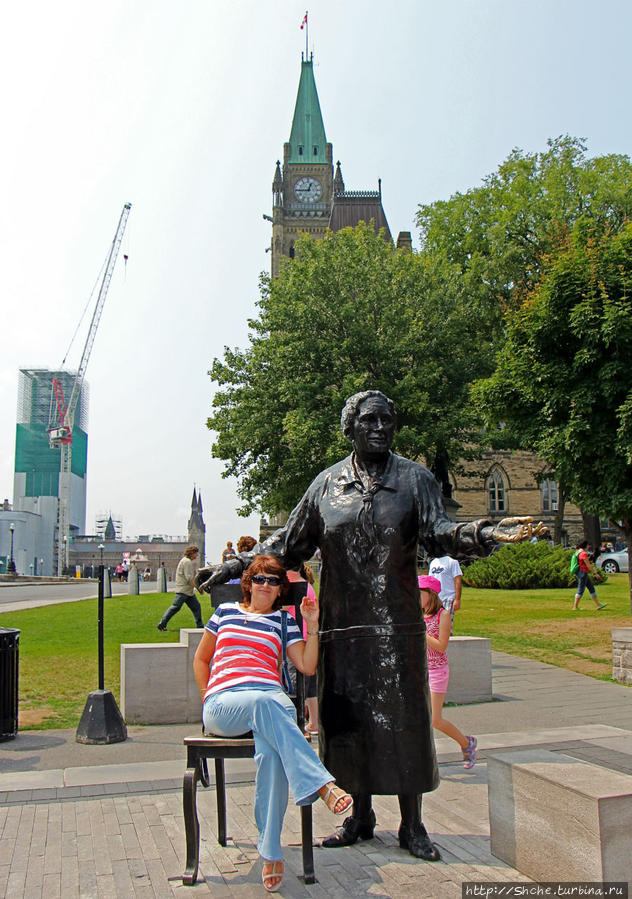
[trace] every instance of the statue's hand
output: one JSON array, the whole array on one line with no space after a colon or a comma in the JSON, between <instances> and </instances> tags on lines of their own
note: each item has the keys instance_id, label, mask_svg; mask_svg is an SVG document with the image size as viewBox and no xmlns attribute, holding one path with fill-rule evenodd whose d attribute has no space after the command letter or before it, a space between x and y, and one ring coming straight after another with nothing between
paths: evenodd
<instances>
[{"instance_id":1,"label":"statue's hand","mask_svg":"<svg viewBox=\"0 0 632 899\"><path fill-rule=\"evenodd\" d=\"M196 576L196 586L199 591L209 593L211 588L215 585L225 583L232 578L241 576L242 565L239 559L233 559L225 563L214 569L201 569Z\"/></svg>"},{"instance_id":2,"label":"statue's hand","mask_svg":"<svg viewBox=\"0 0 632 899\"><path fill-rule=\"evenodd\" d=\"M492 529L491 536L495 541L503 543L516 543L532 538L533 536L542 537L548 533L548 529L542 522L534 523L532 516L526 516L522 517L512 517L503 519Z\"/></svg>"}]
</instances>

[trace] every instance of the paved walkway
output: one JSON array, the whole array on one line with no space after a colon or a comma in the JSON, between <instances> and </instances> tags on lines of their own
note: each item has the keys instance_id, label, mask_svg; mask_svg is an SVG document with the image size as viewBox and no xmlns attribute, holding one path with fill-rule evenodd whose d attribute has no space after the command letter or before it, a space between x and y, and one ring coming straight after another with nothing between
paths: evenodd
<instances>
[{"instance_id":1,"label":"paved walkway","mask_svg":"<svg viewBox=\"0 0 632 899\"><path fill-rule=\"evenodd\" d=\"M230 897L263 896L252 808L253 761L242 760L227 764L229 841L225 850L217 844L214 791L197 792L201 831L200 880L194 888L181 886L185 849L180 790L184 765L183 736L195 732L195 726L132 727L128 742L109 746L86 746L74 742L74 731L23 732L14 740L0 744L0 894L9 897L154 897L193 896L199 893ZM299 814L290 804L284 834L286 877L280 894L293 897L358 896L392 897L461 897L461 883L476 881L529 881L490 854L487 802L486 754L499 747L546 747L632 773L632 692L624 686L592 679L547 665L493 652L494 702L448 709L446 715L466 732L479 735L479 762L469 773L463 770L452 740L437 738L442 785L424 798L424 820L433 839L440 847L444 861L434 864L419 862L397 847L398 808L395 797L376 797L378 825L375 839L341 850L317 849L314 856L318 883L307 887L298 879L301 869ZM321 802L314 805L314 833L319 842L337 823Z\"/></svg>"}]
</instances>

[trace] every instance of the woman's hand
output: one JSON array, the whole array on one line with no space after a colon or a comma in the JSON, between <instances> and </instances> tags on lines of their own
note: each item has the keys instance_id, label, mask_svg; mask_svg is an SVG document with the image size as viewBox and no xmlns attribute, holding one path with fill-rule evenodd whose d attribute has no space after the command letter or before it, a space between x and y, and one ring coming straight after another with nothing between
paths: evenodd
<instances>
[{"instance_id":1,"label":"woman's hand","mask_svg":"<svg viewBox=\"0 0 632 899\"><path fill-rule=\"evenodd\" d=\"M301 604L300 609L301 615L308 625L308 629L314 629L309 627L309 625L313 625L318 626L319 618L319 606L318 599L313 597L305 596Z\"/></svg>"}]
</instances>

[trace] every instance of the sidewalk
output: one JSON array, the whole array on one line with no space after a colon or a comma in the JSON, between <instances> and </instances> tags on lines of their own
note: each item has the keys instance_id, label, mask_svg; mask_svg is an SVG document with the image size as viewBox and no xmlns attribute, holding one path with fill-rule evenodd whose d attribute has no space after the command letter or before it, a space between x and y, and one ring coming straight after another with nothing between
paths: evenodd
<instances>
[{"instance_id":1,"label":"sidewalk","mask_svg":"<svg viewBox=\"0 0 632 899\"><path fill-rule=\"evenodd\" d=\"M101 747L74 743L74 731L30 731L0 745L0 894L9 897L63 896L192 896L198 893L238 897L263 896L252 811L253 761L241 760L227 763L229 843L225 850L217 844L214 791L197 791L201 832L200 881L194 888L183 887L184 841L180 792L185 764L182 737L196 732L195 724L130 728L128 742ZM460 897L463 881L528 881L525 877L490 855L485 758L491 750L509 747L544 747L632 773L632 692L622 685L598 681L551 666L493 652L494 702L448 709L445 715L464 731L479 736L479 760L472 772L463 771L454 742L442 736L436 742L441 774L440 789L424 797L424 822L443 855L442 863L420 863L397 846L398 809L396 797L376 797L377 838L342 850L316 850L315 861L318 883L307 887L297 878L301 871L299 814L290 804L285 825L286 873L281 895L301 897L313 896ZM314 834L318 842L338 824L321 803L314 805Z\"/></svg>"}]
</instances>

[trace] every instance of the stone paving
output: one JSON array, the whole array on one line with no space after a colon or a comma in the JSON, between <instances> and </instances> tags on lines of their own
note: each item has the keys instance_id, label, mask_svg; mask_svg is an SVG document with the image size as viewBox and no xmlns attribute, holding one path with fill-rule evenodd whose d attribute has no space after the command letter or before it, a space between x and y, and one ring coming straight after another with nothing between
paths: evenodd
<instances>
[{"instance_id":1,"label":"stone paving","mask_svg":"<svg viewBox=\"0 0 632 899\"><path fill-rule=\"evenodd\" d=\"M218 846L214 790L197 790L201 833L199 882L193 887L182 887L185 847L180 787L184 763L183 734L196 731L192 726L141 729L130 743L94 748L75 743L70 732L27 732L0 746L0 896L12 897L191 897L200 893L221 897L264 896L252 809L252 761L232 763L227 791L229 840L226 849ZM377 826L375 839L340 850L315 849L316 884L307 886L301 882L300 824L297 807L289 805L284 834L286 873L280 895L293 897L358 896L393 897L461 897L461 884L474 881L510 881L527 884L527 878L490 855L486 755L498 747L529 746L547 747L632 773L632 692L622 685L598 681L546 665L493 653L494 696L504 701L448 709L445 714L466 732L479 735L480 762L468 773L458 764L453 741L437 738L442 783L437 791L424 797L424 820L432 838L442 850L443 861L431 865L414 859L397 845L398 810L396 797L376 797ZM320 801L314 807L315 841L332 832L337 822Z\"/></svg>"}]
</instances>

